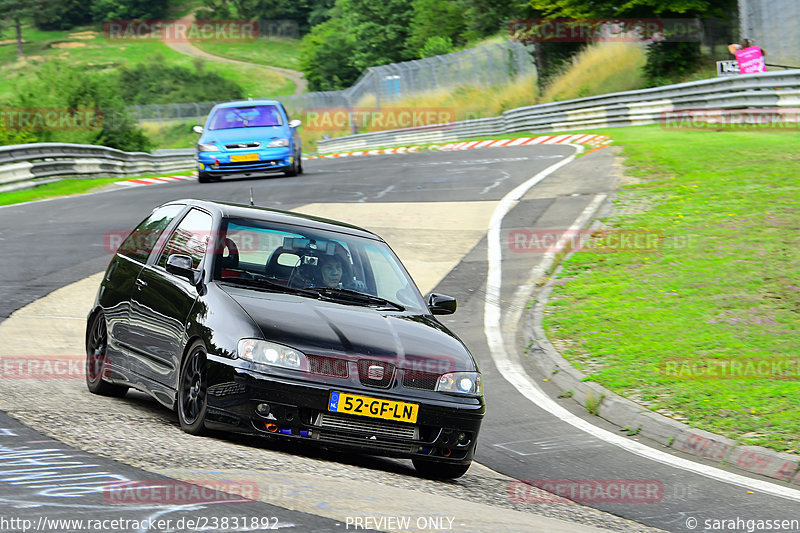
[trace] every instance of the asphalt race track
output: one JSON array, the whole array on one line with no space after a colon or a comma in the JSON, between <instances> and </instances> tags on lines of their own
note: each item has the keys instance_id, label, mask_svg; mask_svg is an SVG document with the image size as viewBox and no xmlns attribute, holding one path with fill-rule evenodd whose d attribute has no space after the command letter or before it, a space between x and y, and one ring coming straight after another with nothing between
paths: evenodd
<instances>
[{"instance_id":1,"label":"asphalt race track","mask_svg":"<svg viewBox=\"0 0 800 533\"><path fill-rule=\"evenodd\" d=\"M273 499L275 506L261 501L238 505L223 501L201 511L204 516L276 517L277 523L304 532L354 529L324 507L338 492L357 491L363 481L385 482L426 494L491 505L506 510L520 526L498 525L496 531L527 531L535 513L617 531L748 531L747 520L800 520L800 490L781 497L754 488L744 477L731 483L633 453L568 424L532 402L500 374L485 334L486 281L488 272L486 227L500 200L521 183L576 152L570 145L533 146L315 160L304 162L306 173L299 177L242 178L202 185L190 182L116 189L101 193L0 208L0 320L46 295L104 270L110 258L107 235L132 229L155 205L177 198L197 198L248 203L251 187L257 205L302 211L353 222L375 230L395 249L424 291L435 290L458 298L458 312L441 320L464 340L482 368L488 410L479 441L476 464L464 478L450 484L418 480L407 462L361 457L336 457L314 450L286 450L277 444L236 437L196 438L181 434L173 415L136 392L121 400L92 397L81 383L38 383L0 378L0 408L12 416L0 415L0 503L15 512L0 511L0 515L35 518L45 513L70 518L114 516L147 517L163 512L173 519L198 514L197 508L112 508L96 493L84 504L48 500L45 508L38 491L25 494L8 482L10 449L46 449L66 460L90 464L92 471L139 480L196 479L201 470L246 478L249 467L244 458L225 462L224 457L258 457L266 446L274 475L267 480L272 486L312 484L327 476L339 483L296 506L286 492ZM543 179L514 204L501 223L502 281L499 306L505 312L516 303L514 293L541 259L541 254L512 252L506 235L516 229L564 230L604 199L601 215L616 188L610 148L584 155ZM532 498L530 493L516 493L514 480L618 480L659 488L656 497L618 501L588 499L583 505L639 523L641 527L577 505ZM586 413L569 399L559 399L561 405L597 426L619 433L618 429ZM443 523L429 530L490 531L455 514L456 524ZM356 514L389 514L388 491ZM48 354L47 338L29 329L29 353ZM738 519L740 527L707 527L706 521ZM280 477L280 468L299 473L302 483ZM557 395L539 376L530 377L549 393ZM695 457L684 456L704 468L718 468ZM664 448L639 437L626 438L659 449ZM556 524L542 525L538 531L556 531ZM72 310L75 316L85 315L89 308ZM209 457L220 457L219 464L208 465ZM772 526L769 531L800 531ZM386 522L384 530L403 530ZM754 475L750 479L771 483Z\"/></svg>"}]
</instances>

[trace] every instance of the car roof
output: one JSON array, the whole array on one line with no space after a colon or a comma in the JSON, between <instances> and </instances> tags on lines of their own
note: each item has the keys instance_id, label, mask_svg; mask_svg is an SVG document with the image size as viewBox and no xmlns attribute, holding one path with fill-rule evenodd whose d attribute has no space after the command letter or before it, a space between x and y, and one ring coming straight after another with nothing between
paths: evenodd
<instances>
[{"instance_id":1,"label":"car roof","mask_svg":"<svg viewBox=\"0 0 800 533\"><path fill-rule=\"evenodd\" d=\"M266 222L272 222L289 225L293 225L322 230L331 231L383 241L379 236L368 230L357 226L330 219L258 206L232 203L193 199L184 199L170 202L170 204L182 203L203 208L224 218L238 218L249 219Z\"/></svg>"},{"instance_id":2,"label":"car roof","mask_svg":"<svg viewBox=\"0 0 800 533\"><path fill-rule=\"evenodd\" d=\"M226 108L244 106L267 105L281 106L280 102L276 100L242 100L238 101L234 101L217 104L214 108Z\"/></svg>"}]
</instances>

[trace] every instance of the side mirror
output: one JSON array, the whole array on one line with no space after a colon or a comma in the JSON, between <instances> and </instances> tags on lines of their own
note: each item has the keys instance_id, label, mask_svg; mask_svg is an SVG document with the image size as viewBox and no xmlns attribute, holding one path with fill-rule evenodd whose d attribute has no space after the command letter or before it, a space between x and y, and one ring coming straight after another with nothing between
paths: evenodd
<instances>
[{"instance_id":1,"label":"side mirror","mask_svg":"<svg viewBox=\"0 0 800 533\"><path fill-rule=\"evenodd\" d=\"M457 305L456 299L450 296L435 293L431 293L428 299L428 307L432 314L437 315L447 315L452 314L456 311Z\"/></svg>"},{"instance_id":2,"label":"side mirror","mask_svg":"<svg viewBox=\"0 0 800 533\"><path fill-rule=\"evenodd\" d=\"M296 128L302 125L302 123L300 120L296 119L289 121L289 127L292 128Z\"/></svg>"},{"instance_id":3,"label":"side mirror","mask_svg":"<svg viewBox=\"0 0 800 533\"><path fill-rule=\"evenodd\" d=\"M202 126L196 125L192 127L192 131L195 133L200 134L202 134L204 130Z\"/></svg>"},{"instance_id":4,"label":"side mirror","mask_svg":"<svg viewBox=\"0 0 800 533\"><path fill-rule=\"evenodd\" d=\"M197 277L198 273L192 267L192 258L186 255L177 254L173 254L168 257L166 265L166 269L169 273L188 279L194 286L198 282Z\"/></svg>"}]
</instances>

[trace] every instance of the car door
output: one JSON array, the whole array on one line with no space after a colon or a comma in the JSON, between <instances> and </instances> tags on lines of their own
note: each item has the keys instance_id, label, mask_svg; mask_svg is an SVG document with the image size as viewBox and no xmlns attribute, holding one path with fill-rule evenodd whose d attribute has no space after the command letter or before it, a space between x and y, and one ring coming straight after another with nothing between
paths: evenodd
<instances>
[{"instance_id":1,"label":"car door","mask_svg":"<svg viewBox=\"0 0 800 533\"><path fill-rule=\"evenodd\" d=\"M185 322L198 296L198 289L188 279L167 272L166 263L169 256L175 254L185 255L192 258L192 267L199 272L203 267L207 248L210 240L213 220L209 213L194 207L183 218L170 235L162 251L142 268L136 280L131 300L130 321L130 333L133 343L134 372L147 379L165 386L174 387L177 380L184 345Z\"/></svg>"},{"instance_id":2,"label":"car door","mask_svg":"<svg viewBox=\"0 0 800 533\"><path fill-rule=\"evenodd\" d=\"M108 267L101 285L99 300L106 316L112 360L115 364L115 368L123 369L128 366L127 349L131 341L129 333L130 299L134 289L135 281L163 233L186 206L182 204L172 204L158 207L127 236L117 250ZM109 239L113 239L114 235L109 233Z\"/></svg>"}]
</instances>

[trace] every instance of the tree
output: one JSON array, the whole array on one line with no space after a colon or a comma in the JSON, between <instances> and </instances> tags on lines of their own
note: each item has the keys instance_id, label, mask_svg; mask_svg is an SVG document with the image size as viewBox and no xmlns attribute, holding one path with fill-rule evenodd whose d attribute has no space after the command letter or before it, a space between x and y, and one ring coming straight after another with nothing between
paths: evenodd
<instances>
[{"instance_id":1,"label":"tree","mask_svg":"<svg viewBox=\"0 0 800 533\"><path fill-rule=\"evenodd\" d=\"M206 17L217 19L225 19L238 18L254 20L290 20L296 22L300 33L305 34L309 32L311 28L327 20L327 14L334 4L334 0L204 0L204 9L200 18Z\"/></svg>"},{"instance_id":2,"label":"tree","mask_svg":"<svg viewBox=\"0 0 800 533\"><path fill-rule=\"evenodd\" d=\"M415 55L408 52L405 45L408 37L413 8L406 0L339 0L342 5L342 12L349 34L354 38L354 50L351 64L360 72L369 67L413 59Z\"/></svg>"},{"instance_id":3,"label":"tree","mask_svg":"<svg viewBox=\"0 0 800 533\"><path fill-rule=\"evenodd\" d=\"M18 0L0 0L0 20L10 20L15 28L17 47L17 56L20 61L24 58L24 54L21 27L21 21L35 14L41 7L42 1Z\"/></svg>"},{"instance_id":4,"label":"tree","mask_svg":"<svg viewBox=\"0 0 800 533\"><path fill-rule=\"evenodd\" d=\"M541 10L546 17L560 17L572 19L586 19L606 17L633 17L660 16L666 14L692 16L711 16L724 18L737 9L737 0L671 0L667 2L663 0L625 0L618 2L609 2L605 0L530 0L531 7Z\"/></svg>"},{"instance_id":5,"label":"tree","mask_svg":"<svg viewBox=\"0 0 800 533\"><path fill-rule=\"evenodd\" d=\"M431 38L443 38L450 41L450 51L452 51L453 43L464 45L464 31L466 27L463 7L455 0L414 0L413 5L413 13L411 21L411 27L407 41L407 48L410 54L424 57L421 52Z\"/></svg>"},{"instance_id":6,"label":"tree","mask_svg":"<svg viewBox=\"0 0 800 533\"><path fill-rule=\"evenodd\" d=\"M619 2L608 2L601 0L530 0L530 5L548 17L559 17L571 19L672 17L676 18L715 17L727 19L737 10L737 0L672 0L668 2L661 0L626 0ZM685 75L695 69L700 58L700 41L671 42L667 41L648 44L645 72L650 85L664 84L672 77Z\"/></svg>"},{"instance_id":7,"label":"tree","mask_svg":"<svg viewBox=\"0 0 800 533\"><path fill-rule=\"evenodd\" d=\"M33 15L34 24L38 29L47 31L58 30L68 30L80 25L88 24L92 22L91 9L90 2L83 0L51 0L48 5L48 9L37 10Z\"/></svg>"},{"instance_id":8,"label":"tree","mask_svg":"<svg viewBox=\"0 0 800 533\"><path fill-rule=\"evenodd\" d=\"M162 19L166 16L169 6L169 0L92 0L90 11L95 22L106 22L112 20L149 20Z\"/></svg>"},{"instance_id":9,"label":"tree","mask_svg":"<svg viewBox=\"0 0 800 533\"><path fill-rule=\"evenodd\" d=\"M351 64L350 58L355 48L353 37L348 34L344 20L340 17L335 17L314 27L311 32L304 37L301 43L300 66L304 73L309 85L309 89L316 91L344 89L352 84L360 75L360 71Z\"/></svg>"},{"instance_id":10,"label":"tree","mask_svg":"<svg viewBox=\"0 0 800 533\"><path fill-rule=\"evenodd\" d=\"M419 52L420 57L423 58L447 54L453 52L453 42L449 37L435 36L427 40L425 44Z\"/></svg>"}]
</instances>

